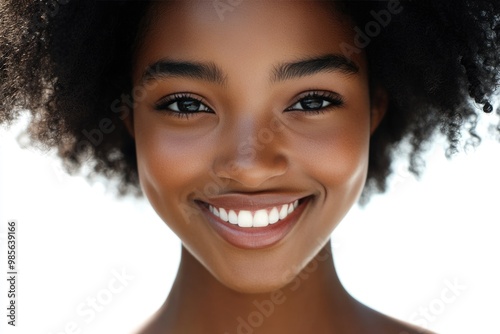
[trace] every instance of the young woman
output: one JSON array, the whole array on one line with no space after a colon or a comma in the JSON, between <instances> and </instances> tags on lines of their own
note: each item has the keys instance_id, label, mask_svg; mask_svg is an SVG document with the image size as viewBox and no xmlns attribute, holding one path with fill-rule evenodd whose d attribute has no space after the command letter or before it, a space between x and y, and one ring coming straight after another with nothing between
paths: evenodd
<instances>
[{"instance_id":1,"label":"young woman","mask_svg":"<svg viewBox=\"0 0 500 334\"><path fill-rule=\"evenodd\" d=\"M1 123L11 123L23 107L34 115L28 130L34 142L56 148L70 171L89 163L97 172L122 178L121 192L142 192L162 219L182 239L182 258L176 280L165 304L142 329L142 333L419 333L424 331L379 313L354 300L342 287L329 254L329 239L334 229L358 199L366 203L373 191L384 191L393 152L403 140L409 140L412 150L409 158L413 172L420 171L419 155L436 130L448 137L450 156L457 148L461 129L469 128L471 145L479 144L475 128L478 112L492 113L491 98L499 82L500 54L499 1L340 1L185 1L126 1L4 2L1 6ZM265 317L251 316L256 307Z\"/></svg>"}]
</instances>

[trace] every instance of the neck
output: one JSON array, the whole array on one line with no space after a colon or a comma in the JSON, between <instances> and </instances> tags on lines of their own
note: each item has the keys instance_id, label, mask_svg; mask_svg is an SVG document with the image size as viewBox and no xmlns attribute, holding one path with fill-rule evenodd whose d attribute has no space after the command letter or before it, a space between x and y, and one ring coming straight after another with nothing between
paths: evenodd
<instances>
[{"instance_id":1,"label":"neck","mask_svg":"<svg viewBox=\"0 0 500 334\"><path fill-rule=\"evenodd\" d=\"M333 332L341 331L355 303L342 286L335 270L329 242L305 268L290 283L279 290L260 294L243 294L227 288L217 280L183 247L180 267L170 294L159 315L170 333L220 333L227 334L254 333L257 327L259 333L291 333L324 332L329 329Z\"/></svg>"}]
</instances>

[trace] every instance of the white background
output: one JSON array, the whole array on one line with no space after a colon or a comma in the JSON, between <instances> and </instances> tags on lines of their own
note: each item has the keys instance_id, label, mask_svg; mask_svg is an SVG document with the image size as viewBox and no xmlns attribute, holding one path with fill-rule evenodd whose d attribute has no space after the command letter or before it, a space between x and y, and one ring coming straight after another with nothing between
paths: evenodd
<instances>
[{"instance_id":1,"label":"white background","mask_svg":"<svg viewBox=\"0 0 500 334\"><path fill-rule=\"evenodd\" d=\"M0 239L2 243L0 258L0 304L2 310L0 332L8 334L130 333L163 303L173 282L180 256L180 242L156 215L145 200L139 201L129 198L118 200L105 190L105 185L98 183L91 185L82 178L65 175L54 155L34 150L20 149L15 137L18 131L15 127L8 131L0 130ZM476 152L462 153L450 161L446 160L442 148L438 145L426 155L427 169L420 181L415 180L400 164L391 180L391 188L386 194L373 197L366 208L355 207L333 234L334 256L342 282L356 298L386 314L422 325L439 333L461 334L482 333L500 333L500 325L497 320L500 313L500 227L499 208L500 170L499 143L486 139ZM6 325L5 306L7 301L5 227L10 218L18 221L18 315L16 329ZM89 301L96 297L100 312L91 315ZM127 278L122 282L116 281L115 276L124 271Z\"/></svg>"}]
</instances>

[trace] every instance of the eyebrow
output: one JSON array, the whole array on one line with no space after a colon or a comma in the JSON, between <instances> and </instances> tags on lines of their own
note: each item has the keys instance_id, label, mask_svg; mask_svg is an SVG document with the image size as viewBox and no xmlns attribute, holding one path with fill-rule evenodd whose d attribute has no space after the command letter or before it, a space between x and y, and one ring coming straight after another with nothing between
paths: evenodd
<instances>
[{"instance_id":1,"label":"eyebrow","mask_svg":"<svg viewBox=\"0 0 500 334\"><path fill-rule=\"evenodd\" d=\"M178 61L166 59L162 59L150 65L149 65L143 74L142 81L147 81L171 77L181 77L198 79L222 85L227 81L221 69L211 62L207 63L184 61Z\"/></svg>"},{"instance_id":2,"label":"eyebrow","mask_svg":"<svg viewBox=\"0 0 500 334\"><path fill-rule=\"evenodd\" d=\"M323 56L301 60L294 62L280 64L279 66L274 67L272 81L282 81L291 79L315 74L321 72L340 72L349 75L358 73L359 67L345 56L337 54L329 54Z\"/></svg>"},{"instance_id":3,"label":"eyebrow","mask_svg":"<svg viewBox=\"0 0 500 334\"><path fill-rule=\"evenodd\" d=\"M272 82L283 81L315 74L321 72L338 72L350 75L358 73L359 67L345 56L337 54L330 54L322 56L304 59L293 62L283 63L273 67L271 78ZM178 61L166 59L162 59L150 65L149 65L143 74L142 81L147 81L172 77L180 77L198 79L222 85L226 84L226 77L221 69L215 64L211 62L206 63L186 61Z\"/></svg>"}]
</instances>

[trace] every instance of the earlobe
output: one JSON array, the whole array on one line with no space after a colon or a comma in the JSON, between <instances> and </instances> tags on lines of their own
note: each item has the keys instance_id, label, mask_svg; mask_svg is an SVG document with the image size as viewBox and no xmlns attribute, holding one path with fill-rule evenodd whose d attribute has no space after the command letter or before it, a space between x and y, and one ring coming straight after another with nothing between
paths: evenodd
<instances>
[{"instance_id":1,"label":"earlobe","mask_svg":"<svg viewBox=\"0 0 500 334\"><path fill-rule=\"evenodd\" d=\"M133 110L125 106L123 107L126 108L127 108L127 112L125 113L125 117L121 117L122 120L128 133L132 136L131 137L135 139L134 123Z\"/></svg>"},{"instance_id":2,"label":"earlobe","mask_svg":"<svg viewBox=\"0 0 500 334\"><path fill-rule=\"evenodd\" d=\"M389 101L389 97L387 92L382 86L377 86L373 94L372 99L370 115L370 133L373 134L380 124L386 113L388 107Z\"/></svg>"}]
</instances>

